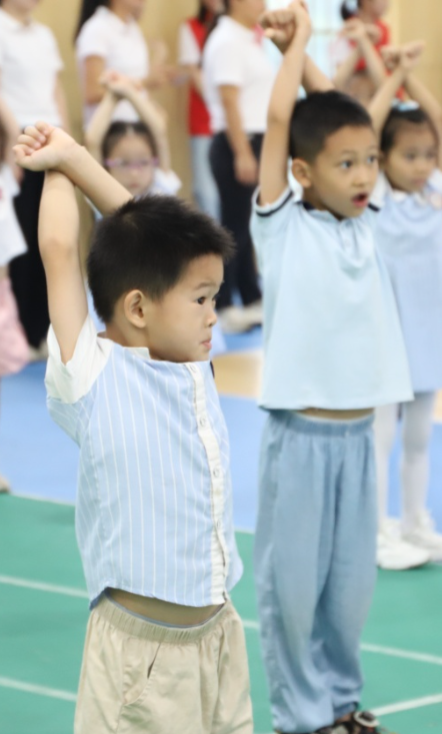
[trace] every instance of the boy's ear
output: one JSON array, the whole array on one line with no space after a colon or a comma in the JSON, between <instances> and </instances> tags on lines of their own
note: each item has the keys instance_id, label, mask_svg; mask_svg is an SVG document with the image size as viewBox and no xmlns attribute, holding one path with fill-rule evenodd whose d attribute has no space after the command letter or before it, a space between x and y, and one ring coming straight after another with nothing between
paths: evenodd
<instances>
[{"instance_id":1,"label":"boy's ear","mask_svg":"<svg viewBox=\"0 0 442 734\"><path fill-rule=\"evenodd\" d=\"M144 328L147 324L147 318L149 310L150 301L143 292L137 289L129 292L123 297L123 309L124 315L128 322L137 328Z\"/></svg>"},{"instance_id":2,"label":"boy's ear","mask_svg":"<svg viewBox=\"0 0 442 734\"><path fill-rule=\"evenodd\" d=\"M301 185L303 189L307 189L311 187L312 183L311 172L310 166L305 160L298 158L292 160L292 173L297 182Z\"/></svg>"}]
</instances>

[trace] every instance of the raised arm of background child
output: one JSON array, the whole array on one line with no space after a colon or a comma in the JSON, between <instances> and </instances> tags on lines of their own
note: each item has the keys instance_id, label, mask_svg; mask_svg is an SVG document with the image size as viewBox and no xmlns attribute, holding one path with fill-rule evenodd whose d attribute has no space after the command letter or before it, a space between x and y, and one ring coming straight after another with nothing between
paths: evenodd
<instances>
[{"instance_id":1,"label":"raised arm of background child","mask_svg":"<svg viewBox=\"0 0 442 734\"><path fill-rule=\"evenodd\" d=\"M439 102L432 93L418 78L411 70L405 80L405 88L410 98L417 102L421 108L425 111L431 120L438 134L439 140L439 157L442 153L442 108ZM402 53L407 55L422 54L423 48L422 42L417 41L406 45L402 49Z\"/></svg>"},{"instance_id":2,"label":"raised arm of background child","mask_svg":"<svg viewBox=\"0 0 442 734\"><path fill-rule=\"evenodd\" d=\"M111 213L132 198L129 192L111 176L104 169L83 147L77 144L73 138L63 131L44 122L39 122L34 126L27 127L22 135L18 139L18 144L14 149L16 156L16 162L23 167L33 170L57 170L64 174L89 198L99 211L105 214Z\"/></svg>"},{"instance_id":3,"label":"raised arm of background child","mask_svg":"<svg viewBox=\"0 0 442 734\"><path fill-rule=\"evenodd\" d=\"M265 14L263 21L267 37L287 40L284 57L276 78L271 97L268 114L267 129L265 134L259 174L260 200L263 205L275 202L287 186L288 143L290 122L302 80L305 49L311 34L311 25L309 15L303 4L298 0L282 12ZM284 50L283 43L278 43L279 47Z\"/></svg>"},{"instance_id":4,"label":"raised arm of background child","mask_svg":"<svg viewBox=\"0 0 442 734\"><path fill-rule=\"evenodd\" d=\"M88 150L95 160L102 164L102 144L107 131L110 125L112 118L118 99L111 91L106 90L104 96L96 109L85 133L85 144Z\"/></svg>"},{"instance_id":5,"label":"raised arm of background child","mask_svg":"<svg viewBox=\"0 0 442 734\"><path fill-rule=\"evenodd\" d=\"M78 241L79 235L79 215L74 186L64 174L47 170L40 205L38 239L46 276L48 295L49 316L60 348L62 360L65 364L72 358L78 338L88 313L87 299L81 267Z\"/></svg>"},{"instance_id":6,"label":"raised arm of background child","mask_svg":"<svg viewBox=\"0 0 442 734\"><path fill-rule=\"evenodd\" d=\"M160 108L154 101L145 95L140 93L133 85L126 84L124 97L132 104L139 116L142 122L149 128L153 135L158 149L159 167L165 171L170 171L170 160L171 160L169 143L167 131L167 117L165 111Z\"/></svg>"},{"instance_id":7,"label":"raised arm of background child","mask_svg":"<svg viewBox=\"0 0 442 734\"><path fill-rule=\"evenodd\" d=\"M307 94L310 94L314 92L326 92L334 89L335 87L331 79L324 74L316 65L312 59L306 54L304 64L304 70L302 80L302 84Z\"/></svg>"},{"instance_id":8,"label":"raised arm of background child","mask_svg":"<svg viewBox=\"0 0 442 734\"><path fill-rule=\"evenodd\" d=\"M380 136L383 128L391 109L393 99L402 85L406 76L406 72L404 68L398 65L391 74L386 79L373 98L369 103L368 110L372 119L375 131Z\"/></svg>"},{"instance_id":9,"label":"raised arm of background child","mask_svg":"<svg viewBox=\"0 0 442 734\"><path fill-rule=\"evenodd\" d=\"M376 89L380 88L386 77L386 71L382 60L374 47L369 35L366 24L356 18L353 18L345 24L343 35L356 44L347 58L339 67L334 78L334 82L337 89L344 89L349 80L355 72L358 61L361 59L365 60L367 71Z\"/></svg>"},{"instance_id":10,"label":"raised arm of background child","mask_svg":"<svg viewBox=\"0 0 442 734\"><path fill-rule=\"evenodd\" d=\"M395 48L391 47L383 53L387 66L392 73L386 79L383 84L369 104L369 111L372 118L375 129L379 136L391 109L392 102L399 89L404 83L409 75L418 64L424 47L422 42L413 43L413 49L408 43L406 47Z\"/></svg>"}]
</instances>

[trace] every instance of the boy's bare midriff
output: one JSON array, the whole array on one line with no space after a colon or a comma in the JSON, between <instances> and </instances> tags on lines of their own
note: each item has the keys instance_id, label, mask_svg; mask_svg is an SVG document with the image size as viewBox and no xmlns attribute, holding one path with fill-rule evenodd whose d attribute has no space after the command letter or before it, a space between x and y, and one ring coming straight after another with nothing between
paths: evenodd
<instances>
[{"instance_id":1,"label":"boy's bare midriff","mask_svg":"<svg viewBox=\"0 0 442 734\"><path fill-rule=\"evenodd\" d=\"M356 420L361 419L370 415L374 412L373 408L353 410L331 410L316 408L307 408L307 409L296 411L303 415L319 418L323 418L327 420Z\"/></svg>"},{"instance_id":2,"label":"boy's bare midriff","mask_svg":"<svg viewBox=\"0 0 442 734\"><path fill-rule=\"evenodd\" d=\"M129 611L159 622L172 625L184 626L201 624L206 621L211 617L220 609L222 605L211 605L198 608L175 604L154 598L146 597L134 594L118 589L109 588L108 591L113 600L125 608Z\"/></svg>"}]
</instances>

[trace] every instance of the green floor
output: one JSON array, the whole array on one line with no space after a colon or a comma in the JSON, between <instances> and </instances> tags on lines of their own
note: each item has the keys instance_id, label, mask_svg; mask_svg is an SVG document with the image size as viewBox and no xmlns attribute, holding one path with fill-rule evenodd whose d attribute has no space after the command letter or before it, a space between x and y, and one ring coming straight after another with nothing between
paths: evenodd
<instances>
[{"instance_id":1,"label":"green floor","mask_svg":"<svg viewBox=\"0 0 442 734\"><path fill-rule=\"evenodd\" d=\"M0 500L0 734L71 734L76 690L88 610L81 567L74 532L74 509L69 506L2 496ZM373 709L388 707L382 722L389 730L403 734L442 733L442 567L428 566L417 571L397 574L384 572L380 574L372 613L364 635L363 661L366 678L364 705ZM256 733L272 731L256 623L257 617L251 568L252 536L239 533L238 541L246 572L234 595L234 601L245 622L251 673Z\"/></svg>"}]
</instances>

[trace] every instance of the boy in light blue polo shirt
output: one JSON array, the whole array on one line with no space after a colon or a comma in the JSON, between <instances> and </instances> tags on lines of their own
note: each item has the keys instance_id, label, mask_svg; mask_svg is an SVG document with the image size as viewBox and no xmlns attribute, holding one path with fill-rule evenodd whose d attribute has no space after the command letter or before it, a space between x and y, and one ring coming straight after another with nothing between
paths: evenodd
<instances>
[{"instance_id":1,"label":"boy in light blue polo shirt","mask_svg":"<svg viewBox=\"0 0 442 734\"><path fill-rule=\"evenodd\" d=\"M242 566L234 538L228 437L209 361L216 295L223 279L223 263L234 249L230 237L209 218L170 196L135 199L63 131L41 122L21 135L16 150L17 162L32 170L46 170L39 222L39 241L46 274L51 322L47 375L48 406L53 419L78 443L80 459L76 516L76 529L91 606L75 720L74 734L103 734L147 732L151 734L253 734L246 649L241 621L229 600L229 593L242 575ZM98 315L105 324L105 332L98 335L89 314L78 248L79 225L74 182L106 217L96 227L88 259L88 280Z\"/></svg>"},{"instance_id":2,"label":"boy in light blue polo shirt","mask_svg":"<svg viewBox=\"0 0 442 734\"><path fill-rule=\"evenodd\" d=\"M380 731L372 713L358 711L362 686L359 653L360 637L372 597L375 580L376 496L372 427L374 406L412 397L405 350L388 274L376 251L372 231L377 212L368 204L378 173L378 148L371 121L365 110L347 96L337 93L304 54L311 30L309 16L300 0L285 10L267 13L263 21L268 33L285 54L273 89L261 162L259 192L252 219L252 231L264 287L264 375L261 406L269 411L262 442L260 470L260 501L255 543L255 570L264 658L270 692L275 731L285 734L373 734ZM302 200L296 201L287 184L287 157L292 158L292 172L303 189ZM319 89L304 100L296 101L301 81L308 91Z\"/></svg>"}]
</instances>

